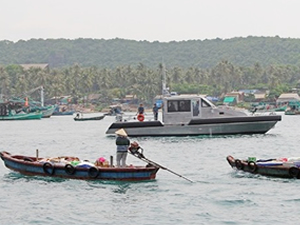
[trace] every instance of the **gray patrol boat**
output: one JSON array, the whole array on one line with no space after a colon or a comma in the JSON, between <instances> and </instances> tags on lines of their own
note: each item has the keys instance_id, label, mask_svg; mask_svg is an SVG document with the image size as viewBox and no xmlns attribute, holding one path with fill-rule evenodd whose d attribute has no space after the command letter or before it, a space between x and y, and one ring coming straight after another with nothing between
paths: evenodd
<instances>
[{"instance_id":1,"label":"gray patrol boat","mask_svg":"<svg viewBox=\"0 0 300 225\"><path fill-rule=\"evenodd\" d=\"M145 136L175 136L222 135L253 134L263 134L269 131L279 121L281 121L281 115L263 115L259 116L253 115L249 115L245 113L227 106L215 106L214 104L204 97L199 95L176 95L176 96L163 97L162 112L162 120L125 121L123 120L112 123L105 133L108 135L114 135L115 131L121 128L125 129L128 135L132 137Z\"/></svg>"}]
</instances>

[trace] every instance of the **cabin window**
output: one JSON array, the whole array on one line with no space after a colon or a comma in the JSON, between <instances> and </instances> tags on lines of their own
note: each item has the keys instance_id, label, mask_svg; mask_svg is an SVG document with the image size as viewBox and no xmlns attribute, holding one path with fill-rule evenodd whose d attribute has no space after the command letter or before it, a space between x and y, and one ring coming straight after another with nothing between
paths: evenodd
<instances>
[{"instance_id":1,"label":"cabin window","mask_svg":"<svg viewBox=\"0 0 300 225\"><path fill-rule=\"evenodd\" d=\"M193 116L199 116L199 111L200 113L199 108L199 100L194 100L192 101L193 111Z\"/></svg>"},{"instance_id":2,"label":"cabin window","mask_svg":"<svg viewBox=\"0 0 300 225\"><path fill-rule=\"evenodd\" d=\"M169 101L168 102L168 112L190 112L191 110L191 105L190 100L171 100Z\"/></svg>"}]
</instances>

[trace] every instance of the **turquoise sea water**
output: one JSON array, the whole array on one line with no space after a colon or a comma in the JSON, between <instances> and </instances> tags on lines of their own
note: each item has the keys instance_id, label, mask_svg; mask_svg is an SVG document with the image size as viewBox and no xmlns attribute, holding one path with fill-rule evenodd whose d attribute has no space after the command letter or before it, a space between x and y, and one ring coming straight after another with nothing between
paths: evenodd
<instances>
[{"instance_id":1,"label":"turquoise sea water","mask_svg":"<svg viewBox=\"0 0 300 225\"><path fill-rule=\"evenodd\" d=\"M272 178L249 174L233 170L226 161L226 156L230 155L239 158L255 157L259 158L294 157L300 156L299 141L300 116L283 116L282 121L265 135L253 135L206 137L188 137L134 138L130 139L139 142L144 149L145 156L194 181L191 183L165 170L159 170L156 181L140 182L83 181L23 176L9 170L0 161L0 196L1 224L146 224L245 224L299 224L300 196L298 192L300 180ZM88 159L92 161L102 156L107 158L111 155L115 156L115 138L105 136L105 131L114 118L109 116L100 121L93 121L75 122L72 116L63 116L33 121L1 121L0 151L7 151L13 154L35 155L37 148L41 157L59 156L63 155L76 156L82 159ZM127 164L145 165L142 161L129 155L127 160Z\"/></svg>"}]
</instances>

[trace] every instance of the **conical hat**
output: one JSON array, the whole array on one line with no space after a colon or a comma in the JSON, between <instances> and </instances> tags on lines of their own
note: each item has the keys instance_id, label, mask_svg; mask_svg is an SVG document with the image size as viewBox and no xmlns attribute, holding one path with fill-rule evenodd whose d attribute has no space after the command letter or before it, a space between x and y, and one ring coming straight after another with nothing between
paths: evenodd
<instances>
[{"instance_id":1,"label":"conical hat","mask_svg":"<svg viewBox=\"0 0 300 225\"><path fill-rule=\"evenodd\" d=\"M127 136L127 134L125 130L124 129L120 129L115 132L115 134L122 136L128 137Z\"/></svg>"}]
</instances>

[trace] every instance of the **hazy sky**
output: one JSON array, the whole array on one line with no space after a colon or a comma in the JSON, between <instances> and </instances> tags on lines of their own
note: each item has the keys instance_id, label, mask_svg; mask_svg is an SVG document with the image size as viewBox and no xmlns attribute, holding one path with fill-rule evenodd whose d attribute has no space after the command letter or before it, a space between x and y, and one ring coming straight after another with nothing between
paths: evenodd
<instances>
[{"instance_id":1,"label":"hazy sky","mask_svg":"<svg viewBox=\"0 0 300 225\"><path fill-rule=\"evenodd\" d=\"M300 38L300 0L80 0L0 0L0 40L8 40L12 41L27 40L34 38L64 38L69 39L84 38L107 39L118 38L136 40L158 41L163 42L199 39L201 40L218 38L225 39L236 37L259 36L274 36Z\"/></svg>"}]
</instances>

